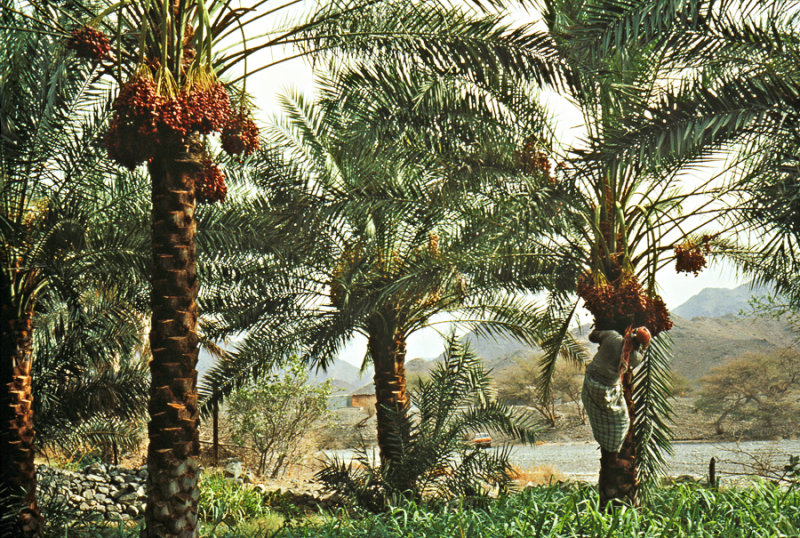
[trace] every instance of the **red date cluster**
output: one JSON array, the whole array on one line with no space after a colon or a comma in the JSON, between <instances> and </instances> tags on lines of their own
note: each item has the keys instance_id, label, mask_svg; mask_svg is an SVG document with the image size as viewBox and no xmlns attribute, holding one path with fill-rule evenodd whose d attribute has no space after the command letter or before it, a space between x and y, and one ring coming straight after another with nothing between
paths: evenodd
<instances>
[{"instance_id":1,"label":"red date cluster","mask_svg":"<svg viewBox=\"0 0 800 538\"><path fill-rule=\"evenodd\" d=\"M105 137L105 143L110 159L132 170L138 165L161 155L168 155L186 144L188 136L194 134L208 135L215 132L222 133L222 147L231 155L250 154L260 148L258 128L245 112L233 114L229 94L220 82L198 83L172 97L161 95L153 78L148 74L141 74L123 85L113 106L114 114ZM197 186L197 201L214 202L224 200L226 193L225 178L217 166L207 159Z\"/></svg>"},{"instance_id":2,"label":"red date cluster","mask_svg":"<svg viewBox=\"0 0 800 538\"><path fill-rule=\"evenodd\" d=\"M259 130L254 121L242 111L231 118L222 131L221 136L221 143L224 150L230 155L250 155L261 147L259 136Z\"/></svg>"},{"instance_id":3,"label":"red date cluster","mask_svg":"<svg viewBox=\"0 0 800 538\"><path fill-rule=\"evenodd\" d=\"M595 319L595 323L598 328L622 331L631 326L646 326L653 336L672 327L672 322L665 304L659 295L649 296L635 277L631 275L622 275L615 283L595 284L591 275L584 275L578 279L577 287L578 295L584 300L586 308L591 312Z\"/></svg>"},{"instance_id":4,"label":"red date cluster","mask_svg":"<svg viewBox=\"0 0 800 538\"><path fill-rule=\"evenodd\" d=\"M224 175L216 163L207 158L203 159L203 167L198 177L198 181L196 185L196 197L198 202L213 203L220 201L224 201L227 193L227 188Z\"/></svg>"},{"instance_id":5,"label":"red date cluster","mask_svg":"<svg viewBox=\"0 0 800 538\"><path fill-rule=\"evenodd\" d=\"M212 83L183 92L172 98L168 98L159 94L154 80L147 76L138 76L122 87L113 107L115 113L106 137L106 145L110 157L118 163L131 169L155 156L160 148L172 152L175 146L183 143L187 134L194 132L206 134L221 130L231 113L230 99L224 87L219 83Z\"/></svg>"},{"instance_id":6,"label":"red date cluster","mask_svg":"<svg viewBox=\"0 0 800 538\"><path fill-rule=\"evenodd\" d=\"M123 86L113 105L114 112L109 129L105 137L105 143L110 159L132 170L139 164L153 158L159 142L159 117L163 115L162 109L165 99L157 94L155 82L151 78L139 76ZM166 120L171 122L169 112Z\"/></svg>"},{"instance_id":7,"label":"red date cluster","mask_svg":"<svg viewBox=\"0 0 800 538\"><path fill-rule=\"evenodd\" d=\"M519 164L523 171L528 174L540 173L544 173L548 179L552 181L553 179L550 173L551 164L546 153L540 150L536 141L534 138L528 138L525 142L522 149L518 154Z\"/></svg>"},{"instance_id":8,"label":"red date cluster","mask_svg":"<svg viewBox=\"0 0 800 538\"><path fill-rule=\"evenodd\" d=\"M677 273L692 273L697 277L700 271L707 266L706 256L710 251L707 241L702 249L700 245L693 245L687 242L681 245L674 246L674 250L676 261L675 269Z\"/></svg>"},{"instance_id":9,"label":"red date cluster","mask_svg":"<svg viewBox=\"0 0 800 538\"><path fill-rule=\"evenodd\" d=\"M102 60L108 57L111 47L110 41L104 33L96 29L89 26L83 26L73 30L71 37L66 41L66 48L70 50L74 50L78 57L95 60Z\"/></svg>"}]
</instances>

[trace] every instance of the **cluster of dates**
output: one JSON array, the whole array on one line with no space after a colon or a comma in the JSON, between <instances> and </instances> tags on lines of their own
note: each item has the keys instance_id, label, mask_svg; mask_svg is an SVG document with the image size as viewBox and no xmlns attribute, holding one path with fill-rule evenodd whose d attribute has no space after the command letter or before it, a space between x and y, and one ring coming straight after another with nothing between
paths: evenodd
<instances>
[{"instance_id":1,"label":"cluster of dates","mask_svg":"<svg viewBox=\"0 0 800 538\"><path fill-rule=\"evenodd\" d=\"M221 132L223 149L231 155L249 155L259 148L258 128L250 117L242 112L234 114L228 93L224 86L216 81L196 83L170 97L160 94L155 81L146 71L131 80L122 87L113 107L114 115L105 138L105 145L112 160L131 169L160 155L168 155L187 143L187 137L194 134L207 135ZM197 190L198 200L214 202L224 199L226 190L223 173L206 157Z\"/></svg>"},{"instance_id":2,"label":"cluster of dates","mask_svg":"<svg viewBox=\"0 0 800 538\"><path fill-rule=\"evenodd\" d=\"M535 138L530 137L524 141L522 149L517 156L518 161L521 168L526 174L533 174L542 173L550 182L554 182L555 178L550 174L551 166L550 161L546 153L540 149L539 145Z\"/></svg>"},{"instance_id":3,"label":"cluster of dates","mask_svg":"<svg viewBox=\"0 0 800 538\"><path fill-rule=\"evenodd\" d=\"M613 283L598 283L590 274L580 276L577 285L578 295L583 299L586 307L594 317L596 327L600 329L614 329L622 332L628 327L646 326L653 336L672 328L672 322L665 304L660 296L647 294L635 276L624 274Z\"/></svg>"},{"instance_id":4,"label":"cluster of dates","mask_svg":"<svg viewBox=\"0 0 800 538\"><path fill-rule=\"evenodd\" d=\"M173 156L189 144L190 137L220 133L222 149L234 156L248 155L260 148L259 131L251 116L243 110L235 113L226 87L211 76L194 78L179 91L163 91L167 84L159 85L151 73L159 71L158 61L152 60L145 64L134 77L122 86L113 106L114 113L104 140L109 157L115 162L132 170L141 164L156 158ZM111 47L109 39L100 31L90 26L82 26L74 30L65 45L79 57L101 60L108 57ZM197 201L214 202L224 200L226 193L225 176L217 165L206 154L195 186ZM187 24L183 41L182 72L185 76L195 55L191 42L195 30Z\"/></svg>"},{"instance_id":5,"label":"cluster of dates","mask_svg":"<svg viewBox=\"0 0 800 538\"><path fill-rule=\"evenodd\" d=\"M692 273L697 277L700 271L707 266L706 255L710 253L709 236L704 236L700 244L693 244L688 241L680 245L674 247L676 263L675 269L677 273Z\"/></svg>"},{"instance_id":6,"label":"cluster of dates","mask_svg":"<svg viewBox=\"0 0 800 538\"><path fill-rule=\"evenodd\" d=\"M83 26L74 29L70 37L66 43L66 48L74 51L78 57L93 60L103 60L107 58L111 49L111 44L109 38L102 32L90 26Z\"/></svg>"}]
</instances>

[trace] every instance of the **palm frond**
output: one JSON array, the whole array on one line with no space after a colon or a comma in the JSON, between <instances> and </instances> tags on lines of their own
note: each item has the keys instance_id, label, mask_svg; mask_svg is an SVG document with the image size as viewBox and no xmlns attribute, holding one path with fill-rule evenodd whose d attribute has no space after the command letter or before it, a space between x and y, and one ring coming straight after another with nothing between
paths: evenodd
<instances>
[{"instance_id":1,"label":"palm frond","mask_svg":"<svg viewBox=\"0 0 800 538\"><path fill-rule=\"evenodd\" d=\"M671 426L674 413L672 405L671 380L671 337L665 332L653 339L644 357L640 368L635 372L633 397L635 406L635 419L633 425L637 454L640 481L647 486L652 485L655 478L663 473L666 467L666 457L672 454L672 435Z\"/></svg>"}]
</instances>

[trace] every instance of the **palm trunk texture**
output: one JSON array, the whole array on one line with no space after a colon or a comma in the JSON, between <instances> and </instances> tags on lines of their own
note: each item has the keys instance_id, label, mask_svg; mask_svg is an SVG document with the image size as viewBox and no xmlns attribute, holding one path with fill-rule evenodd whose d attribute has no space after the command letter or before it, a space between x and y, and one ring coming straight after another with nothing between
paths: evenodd
<instances>
[{"instance_id":1,"label":"palm trunk texture","mask_svg":"<svg viewBox=\"0 0 800 538\"><path fill-rule=\"evenodd\" d=\"M30 307L20 315L11 300L9 282L3 282L0 322L0 374L7 390L2 391L0 445L0 529L0 536L41 537L42 517L37 506L35 465L32 382L31 374L32 360L32 327L33 311Z\"/></svg>"},{"instance_id":2,"label":"palm trunk texture","mask_svg":"<svg viewBox=\"0 0 800 538\"><path fill-rule=\"evenodd\" d=\"M378 444L382 463L397 461L402 457L408 434L406 408L408 401L404 364L406 349L405 339L399 331L376 330L370 333L368 345L375 369L374 380L376 395L376 411Z\"/></svg>"},{"instance_id":3,"label":"palm trunk texture","mask_svg":"<svg viewBox=\"0 0 800 538\"><path fill-rule=\"evenodd\" d=\"M601 465L598 486L601 510L609 503L616 504L624 503L633 506L637 506L639 502L638 493L638 472L636 464L636 449L634 428L635 406L633 399L633 375L629 369L622 377L622 388L629 414L630 426L622 447L617 455L601 449Z\"/></svg>"},{"instance_id":4,"label":"palm trunk texture","mask_svg":"<svg viewBox=\"0 0 800 538\"><path fill-rule=\"evenodd\" d=\"M196 301L198 290L195 237L196 230L194 185L199 159L191 154L172 160L155 158L149 166L152 183L153 218L152 229L153 262L152 277L152 315L150 342L152 352L151 375L147 494L144 536L149 538L182 537L196 536L198 499L199 440L198 433L199 420L196 365L198 356L198 339L196 330L198 313Z\"/></svg>"}]
</instances>

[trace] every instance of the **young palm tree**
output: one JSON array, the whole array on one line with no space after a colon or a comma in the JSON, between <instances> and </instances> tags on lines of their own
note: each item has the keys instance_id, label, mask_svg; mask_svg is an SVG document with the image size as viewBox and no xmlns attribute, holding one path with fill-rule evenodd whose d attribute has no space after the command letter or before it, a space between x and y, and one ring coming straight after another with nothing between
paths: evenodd
<instances>
[{"instance_id":1,"label":"young palm tree","mask_svg":"<svg viewBox=\"0 0 800 538\"><path fill-rule=\"evenodd\" d=\"M404 498L419 502L432 496L441 499L480 495L487 486L496 487L503 493L514 487L509 445L501 445L498 450L488 451L467 442L478 431L489 431L523 442L533 442L535 438L532 415L520 413L493 398L490 373L468 346L451 337L447 341L442 361L436 364L430 374L430 378L411 391L410 400L415 411L410 421L405 453L390 465L375 465L365 445L358 453L357 465L335 460L316 475L326 487L344 496L349 502L374 511L385 510L389 504ZM401 418L392 412L390 421Z\"/></svg>"},{"instance_id":2,"label":"young palm tree","mask_svg":"<svg viewBox=\"0 0 800 538\"><path fill-rule=\"evenodd\" d=\"M115 294L113 287L105 287L112 275L120 276L128 269L125 263L119 271L110 270L111 253L100 239L99 231L111 227L114 219L125 212L127 197L107 183L109 169L96 142L105 120L101 98L106 87L98 83L96 71L65 56L60 40L46 35L11 31L6 23L0 30L0 44L5 52L0 62L2 97L0 104L0 303L0 375L4 389L0 395L0 463L1 489L21 496L2 496L2 512L17 516L2 522L12 527L0 530L1 535L38 536L42 526L35 495L33 374L35 346L40 346L45 331L57 328L48 321L54 316L73 317L81 307L80 294ZM107 341L94 343L106 351L105 358L115 349L119 310L104 311L108 324L92 321L105 327ZM15 15L3 11L4 23L20 22ZM136 282L135 275L125 275L121 282Z\"/></svg>"},{"instance_id":3,"label":"young palm tree","mask_svg":"<svg viewBox=\"0 0 800 538\"><path fill-rule=\"evenodd\" d=\"M539 169L521 179L513 148L533 129L542 127L541 118L530 114L527 130L506 122L489 106L460 99L463 89L458 80L415 69L403 74L401 70L362 68L359 73L342 74L326 80L318 103L310 103L298 94L283 98L287 117L274 130L274 153L266 162L264 188L274 191L281 174L285 185L272 195L270 215L301 212L286 228L295 236L302 234L309 239L282 291L274 297L294 297L295 309L276 316L257 302L232 316L258 321L251 327L252 340L243 343L237 361L219 365L210 375L214 385L223 388L259 369L259 355L246 350L268 340L277 352L276 342L298 340L307 359L324 367L354 334L361 333L369 340L366 360L374 366L377 403L378 441L383 462L398 461L404 456L408 423L404 415L408 400L404 367L407 338L416 330L437 323L435 317L448 312L463 324L483 323L482 332L507 332L532 343L538 342L540 313L522 294L543 289L557 263L510 255L505 245L492 242L495 225L478 198L493 190L542 189L550 182ZM535 214L542 227L554 226L554 207L543 206ZM276 171L275 167L282 157L284 164ZM435 103L425 103L433 94Z\"/></svg>"}]
</instances>

